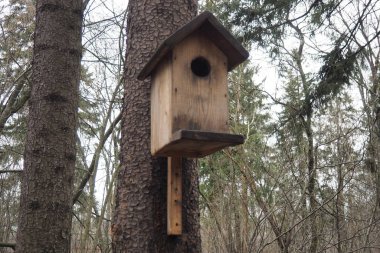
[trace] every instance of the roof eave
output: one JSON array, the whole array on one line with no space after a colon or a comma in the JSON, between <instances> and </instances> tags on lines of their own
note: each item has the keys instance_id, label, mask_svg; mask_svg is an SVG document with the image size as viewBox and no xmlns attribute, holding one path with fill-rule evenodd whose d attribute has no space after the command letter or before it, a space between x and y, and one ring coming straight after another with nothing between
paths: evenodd
<instances>
[{"instance_id":1,"label":"roof eave","mask_svg":"<svg viewBox=\"0 0 380 253\"><path fill-rule=\"evenodd\" d=\"M153 55L148 62L140 72L137 78L140 80L143 80L150 75L162 58L170 52L175 45L179 43L195 31L199 29L203 26L207 26L206 21L212 26L207 28L216 31L215 35L217 35L213 42L217 47L224 47L218 43L223 40L228 43L224 46L227 46L229 50L225 50L221 48L221 51L229 51L225 53L228 59L228 71L232 70L235 67L239 64L244 61L249 57L249 53L242 46L231 34L215 17L212 13L206 11L201 14L185 25L183 26L175 32L167 39L162 43Z\"/></svg>"}]
</instances>

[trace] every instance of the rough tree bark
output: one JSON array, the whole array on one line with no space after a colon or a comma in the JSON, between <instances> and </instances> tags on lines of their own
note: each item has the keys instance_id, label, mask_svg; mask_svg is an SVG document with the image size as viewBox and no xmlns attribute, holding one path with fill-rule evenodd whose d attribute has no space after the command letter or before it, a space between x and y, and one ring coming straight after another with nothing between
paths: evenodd
<instances>
[{"instance_id":1,"label":"rough tree bark","mask_svg":"<svg viewBox=\"0 0 380 253\"><path fill-rule=\"evenodd\" d=\"M36 27L34 39L34 51L31 82L31 94L29 102L29 112L27 136L24 158L24 170L21 189L20 212L17 240L16 253L70 252L72 191L76 152L76 140L77 112L79 96L80 61L82 52L81 43L82 15L82 0L69 0L65 1L49 0L38 0L36 4Z\"/></svg>"},{"instance_id":2,"label":"rough tree bark","mask_svg":"<svg viewBox=\"0 0 380 253\"><path fill-rule=\"evenodd\" d=\"M176 237L169 237L166 233L166 191L167 163L165 158L153 158L150 153L150 80L142 81L137 80L137 75L159 44L178 28L186 23L196 15L197 5L196 0L154 0L148 1L130 0L128 7L127 34L127 45L125 75L125 92L122 125L121 158L122 169L119 174L116 192L116 204L112 228L113 246L113 252L200 252L200 242L198 196L198 177L194 161L188 160L184 161L183 176L183 235Z\"/></svg>"}]
</instances>

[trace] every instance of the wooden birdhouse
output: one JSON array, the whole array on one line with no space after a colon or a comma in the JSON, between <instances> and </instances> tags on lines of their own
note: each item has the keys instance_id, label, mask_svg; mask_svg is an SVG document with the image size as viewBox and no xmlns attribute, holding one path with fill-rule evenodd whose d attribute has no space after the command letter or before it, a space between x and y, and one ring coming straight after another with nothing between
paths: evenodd
<instances>
[{"instance_id":1,"label":"wooden birdhouse","mask_svg":"<svg viewBox=\"0 0 380 253\"><path fill-rule=\"evenodd\" d=\"M151 75L152 80L151 97L151 154L161 156L202 157L226 147L244 143L243 136L229 133L228 124L228 101L227 72L246 60L249 54L241 45L221 24L210 12L204 12L177 31L165 40L139 74L138 79L142 80Z\"/></svg>"}]
</instances>

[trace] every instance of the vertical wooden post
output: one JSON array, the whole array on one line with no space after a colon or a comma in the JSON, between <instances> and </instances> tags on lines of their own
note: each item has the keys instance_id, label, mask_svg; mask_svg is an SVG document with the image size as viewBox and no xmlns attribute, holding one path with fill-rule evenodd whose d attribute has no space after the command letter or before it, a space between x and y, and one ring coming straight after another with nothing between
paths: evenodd
<instances>
[{"instance_id":1,"label":"vertical wooden post","mask_svg":"<svg viewBox=\"0 0 380 253\"><path fill-rule=\"evenodd\" d=\"M167 189L167 235L181 235L182 231L182 157L168 157L168 166Z\"/></svg>"}]
</instances>

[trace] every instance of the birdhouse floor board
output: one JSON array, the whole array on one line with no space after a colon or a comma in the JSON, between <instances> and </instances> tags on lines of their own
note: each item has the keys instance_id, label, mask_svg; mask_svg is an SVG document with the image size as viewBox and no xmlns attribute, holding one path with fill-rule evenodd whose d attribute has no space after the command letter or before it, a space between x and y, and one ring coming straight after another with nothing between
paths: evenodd
<instances>
[{"instance_id":1,"label":"birdhouse floor board","mask_svg":"<svg viewBox=\"0 0 380 253\"><path fill-rule=\"evenodd\" d=\"M239 145L244 143L244 137L241 135L225 133L209 132L205 131L189 130L179 130L172 135L171 142L158 151L155 155L170 156L197 157L203 157L213 153L226 147L231 146Z\"/></svg>"}]
</instances>

